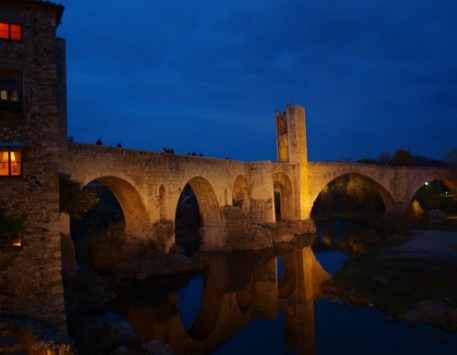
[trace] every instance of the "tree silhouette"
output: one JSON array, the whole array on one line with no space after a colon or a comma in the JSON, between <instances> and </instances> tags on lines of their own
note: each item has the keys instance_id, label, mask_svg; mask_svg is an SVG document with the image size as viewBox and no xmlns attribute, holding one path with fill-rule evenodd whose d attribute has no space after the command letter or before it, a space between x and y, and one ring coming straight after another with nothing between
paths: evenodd
<instances>
[{"instance_id":1,"label":"tree silhouette","mask_svg":"<svg viewBox=\"0 0 457 355\"><path fill-rule=\"evenodd\" d=\"M398 149L394 155L392 159L392 165L397 166L413 166L414 164L414 160L410 153L407 151L403 149Z\"/></svg>"},{"instance_id":2,"label":"tree silhouette","mask_svg":"<svg viewBox=\"0 0 457 355\"><path fill-rule=\"evenodd\" d=\"M94 206L100 201L94 193L84 189L79 182L70 179L68 175L61 174L59 179L60 201L60 208L61 212L69 213L70 217L78 220Z\"/></svg>"},{"instance_id":3,"label":"tree silhouette","mask_svg":"<svg viewBox=\"0 0 457 355\"><path fill-rule=\"evenodd\" d=\"M457 148L455 148L447 155L446 160L446 164L450 166L457 166Z\"/></svg>"}]
</instances>

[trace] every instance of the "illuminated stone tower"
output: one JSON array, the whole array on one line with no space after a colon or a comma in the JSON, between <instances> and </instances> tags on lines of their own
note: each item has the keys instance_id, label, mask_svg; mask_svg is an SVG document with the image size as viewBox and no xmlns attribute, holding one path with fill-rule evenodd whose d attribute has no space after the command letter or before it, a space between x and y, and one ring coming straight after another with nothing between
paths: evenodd
<instances>
[{"instance_id":1,"label":"illuminated stone tower","mask_svg":"<svg viewBox=\"0 0 457 355\"><path fill-rule=\"evenodd\" d=\"M295 187L296 185L294 196L295 201L294 205L298 207L292 214L292 219L304 220L309 219L310 209L309 202L308 167L307 146L306 135L305 112L304 107L298 105L292 106L288 104L284 113L276 109L277 150L277 158L279 163L288 163L296 166L297 175L290 178L295 179Z\"/></svg>"},{"instance_id":2,"label":"illuminated stone tower","mask_svg":"<svg viewBox=\"0 0 457 355\"><path fill-rule=\"evenodd\" d=\"M278 161L304 165L307 163L307 145L306 138L305 115L305 111L304 107L298 105L292 106L288 105L285 112L283 113L276 109L277 145Z\"/></svg>"},{"instance_id":3,"label":"illuminated stone tower","mask_svg":"<svg viewBox=\"0 0 457 355\"><path fill-rule=\"evenodd\" d=\"M7 271L0 274L0 292L8 292L10 301L7 311L13 314L23 314L57 326L65 332L65 313L61 269L59 194L59 154L66 136L65 45L64 40L56 38L56 33L64 8L50 2L27 0L0 0L0 207L12 216L24 215L26 219L22 232L18 234L17 249L7 253L13 260ZM3 257L8 251L2 250Z\"/></svg>"}]
</instances>

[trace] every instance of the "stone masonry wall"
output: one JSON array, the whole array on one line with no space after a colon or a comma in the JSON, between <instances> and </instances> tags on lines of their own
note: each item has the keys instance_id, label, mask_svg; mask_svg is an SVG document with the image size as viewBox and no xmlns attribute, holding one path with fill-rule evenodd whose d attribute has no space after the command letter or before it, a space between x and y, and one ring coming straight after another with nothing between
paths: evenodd
<instances>
[{"instance_id":1,"label":"stone masonry wall","mask_svg":"<svg viewBox=\"0 0 457 355\"><path fill-rule=\"evenodd\" d=\"M228 222L223 217L222 208L233 205L233 194L236 182L241 177L246 181L248 211L245 211L253 223L265 223L274 222L272 167L272 162L250 163L230 160L176 155L84 144L68 143L67 156L62 160L61 171L85 185L96 179L113 191L122 206L126 221L126 230L139 237L157 241L157 223L169 221L174 224L176 209L179 197L186 184L189 182L199 200L205 230L208 234L209 248L224 248L225 238L219 231L230 230L220 225ZM161 214L166 216L166 219L161 218ZM210 234L213 229L218 232ZM133 229L128 225L137 226ZM159 198L163 193L163 199Z\"/></svg>"},{"instance_id":2,"label":"stone masonry wall","mask_svg":"<svg viewBox=\"0 0 457 355\"><path fill-rule=\"evenodd\" d=\"M26 214L26 223L24 233L23 249L14 253L13 264L4 273L4 283L0 288L13 294L10 312L16 314L23 314L49 323L66 332L65 311L61 273L61 263L59 222L59 197L58 174L59 169L58 134L58 93L57 57L64 54L58 52L55 33L63 8L54 4L29 1L11 1L1 0L0 5L0 21L22 24L22 41L0 40L0 69L22 72L23 82L23 112L19 114L0 112L0 145L14 144L19 142L27 147L23 150L23 177L4 177L0 179L0 207L6 208L12 214ZM64 50L61 42L60 51Z\"/></svg>"}]
</instances>

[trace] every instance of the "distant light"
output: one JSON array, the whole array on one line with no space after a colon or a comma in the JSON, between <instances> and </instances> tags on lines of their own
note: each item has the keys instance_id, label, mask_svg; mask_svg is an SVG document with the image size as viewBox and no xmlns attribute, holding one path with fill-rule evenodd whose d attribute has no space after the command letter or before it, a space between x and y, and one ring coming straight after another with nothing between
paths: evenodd
<instances>
[{"instance_id":1,"label":"distant light","mask_svg":"<svg viewBox=\"0 0 457 355\"><path fill-rule=\"evenodd\" d=\"M429 182L425 182L425 185L428 186L429 184Z\"/></svg>"}]
</instances>

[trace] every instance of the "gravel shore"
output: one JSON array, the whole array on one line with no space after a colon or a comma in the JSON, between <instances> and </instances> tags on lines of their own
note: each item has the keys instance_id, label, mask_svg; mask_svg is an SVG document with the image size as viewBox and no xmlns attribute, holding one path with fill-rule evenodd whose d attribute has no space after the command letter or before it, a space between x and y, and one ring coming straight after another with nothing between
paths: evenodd
<instances>
[{"instance_id":1,"label":"gravel shore","mask_svg":"<svg viewBox=\"0 0 457 355\"><path fill-rule=\"evenodd\" d=\"M418 254L418 256L448 258L457 258L457 232L429 231L414 231L409 241L400 246L392 248L390 249L410 254Z\"/></svg>"}]
</instances>

